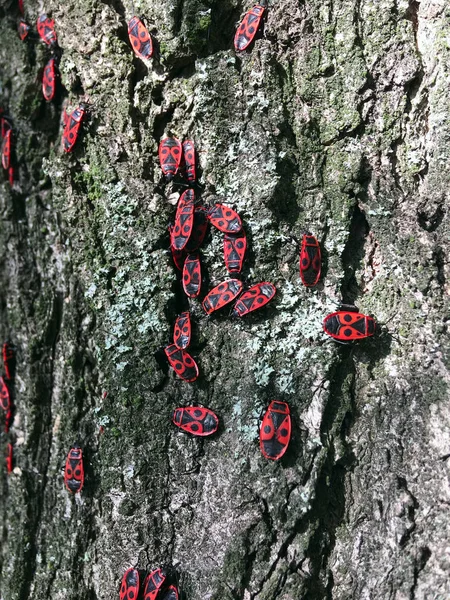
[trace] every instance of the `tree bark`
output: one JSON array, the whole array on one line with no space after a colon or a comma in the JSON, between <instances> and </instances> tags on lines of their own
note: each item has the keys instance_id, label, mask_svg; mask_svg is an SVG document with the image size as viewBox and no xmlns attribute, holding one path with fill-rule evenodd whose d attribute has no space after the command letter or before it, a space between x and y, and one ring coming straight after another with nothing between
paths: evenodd
<instances>
[{"instance_id":1,"label":"tree bark","mask_svg":"<svg viewBox=\"0 0 450 600\"><path fill-rule=\"evenodd\" d=\"M15 469L10 475L1 467L1 521L0 596L5 600L118 599L120 578L130 565L148 571L162 564L176 568L185 600L437 599L449 597L450 411L448 407L449 316L448 209L450 134L449 9L445 0L313 0L270 4L262 35L250 50L237 55L231 47L237 23L250 5L230 1L182 0L164 5L148 0L137 3L48 0L44 10L53 14L62 55L59 72L68 97L49 104L42 99L40 76L48 51L41 42L17 38L18 11L13 1L0 9L0 100L15 124L17 182L1 184L0 271L0 335L17 345L16 415L10 435L2 434L1 446L14 442ZM174 187L162 183L157 151L160 139L166 134L196 140L201 170L199 197L204 203L225 202L241 215L250 245L242 277L248 283L271 281L278 287L275 301L241 321L224 314L207 319L198 300L188 304L168 251L167 223L174 219ZM196 383L183 383L155 353L170 341L176 315L190 306L195 327L190 351L202 372ZM260 415L273 398L288 402L293 418L293 436L287 455L277 463L262 458L258 445ZM375 337L347 346L332 343L322 331L322 321L340 302L354 303L380 325ZM195 403L214 409L222 422L217 436L204 440L181 434L171 423L173 408ZM313 290L303 287L298 276L298 250L291 238L309 230L322 241L323 281ZM134 57L127 35L127 20L142 13L158 44L158 55L147 64ZM72 154L61 150L61 112L84 100L92 111ZM80 497L65 490L61 469L68 451L76 441L84 448L86 481ZM221 233L212 230L202 251L207 290L225 278ZM26 17L33 26L42 8L26 0Z\"/></svg>"}]
</instances>

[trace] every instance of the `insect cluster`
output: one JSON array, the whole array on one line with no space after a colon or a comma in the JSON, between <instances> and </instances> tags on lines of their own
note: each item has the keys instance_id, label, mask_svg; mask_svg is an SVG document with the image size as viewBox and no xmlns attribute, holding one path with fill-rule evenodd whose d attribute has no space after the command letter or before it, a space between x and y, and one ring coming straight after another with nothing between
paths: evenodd
<instances>
[{"instance_id":1,"label":"insect cluster","mask_svg":"<svg viewBox=\"0 0 450 600\"><path fill-rule=\"evenodd\" d=\"M131 568L124 573L121 583L119 600L139 600L139 598L143 600L179 600L179 593L177 585L172 581L175 577L175 573L171 573L166 569L158 568L149 573L145 579L142 587L139 569Z\"/></svg>"},{"instance_id":2,"label":"insect cluster","mask_svg":"<svg viewBox=\"0 0 450 600\"><path fill-rule=\"evenodd\" d=\"M209 224L224 235L223 250L226 269L230 275L239 275L242 271L247 245L246 237L240 216L235 210L221 203L208 207L196 202L194 186L197 186L197 161L195 145L191 139L182 143L174 137L166 137L161 140L159 148L159 156L162 172L168 182L173 181L177 174L183 173L189 187L182 194L178 200L174 223L169 225L170 245L174 265L182 274L182 287L186 296L191 299L199 298L201 292L202 278L201 255L200 248L205 241ZM233 278L224 281L212 289L204 298L202 306L208 316L237 299L233 309L233 315L241 317L266 305L274 296L276 292L275 286L268 282L258 283L243 291L244 283L239 279ZM191 339L191 321L190 314L187 310L177 318L174 329L174 341L164 349L168 362L180 378L188 382L194 382L199 374L198 366L190 354L186 351Z\"/></svg>"},{"instance_id":3,"label":"insect cluster","mask_svg":"<svg viewBox=\"0 0 450 600\"><path fill-rule=\"evenodd\" d=\"M0 378L0 404L5 416L5 424L4 431L9 437L6 448L6 460L7 472L11 473L13 469L13 446L10 434L10 427L12 423L14 408L14 390L16 363L14 348L9 342L4 342L2 349L3 369L3 374Z\"/></svg>"},{"instance_id":4,"label":"insect cluster","mask_svg":"<svg viewBox=\"0 0 450 600\"><path fill-rule=\"evenodd\" d=\"M229 277L216 285L204 295L201 305L207 318L233 303L232 316L241 318L268 304L276 294L275 284L265 281L246 286L241 278L247 247L247 239L240 215L232 208L219 202L211 206L201 204L197 172L197 155L194 141L188 138L182 142L174 137L164 137L159 144L159 158L163 176L167 182L187 187L178 200L174 220L169 226L170 249L175 267L181 274L181 286L187 299L196 300L202 296L202 264L201 249L207 238L209 227L223 234L223 259ZM292 431L290 410L287 402L272 400L262 418L259 433L259 442L262 455L269 460L280 460L287 451ZM138 569L130 568L123 575L120 590L120 600L179 600L179 591L168 571L159 567L147 575L142 583ZM167 361L178 377L190 384L200 376L197 363L188 351L192 336L191 312L186 310L177 317L174 326L173 341L163 348ZM330 337L341 342L353 341L374 335L376 326L374 319L351 308L330 313L323 321L323 330ZM44 13L37 20L37 34L49 50L50 56L43 69L42 92L45 100L50 103L55 97L61 51L58 45L54 21ZM172 423L183 431L196 436L205 437L215 434L220 426L219 418L211 409L198 406L186 406L173 409ZM299 244L300 261L299 268L301 282L307 287L317 286L321 276L321 250L319 241L312 233L306 232ZM0 378L0 403L5 415L5 433L9 434L14 408L15 353L12 345L7 342L3 345L4 374ZM237 30L234 40L235 50L241 52L248 48L261 30L266 7L263 2L254 6L247 12ZM128 22L128 34L134 54L142 60L149 60L155 52L155 42L142 20L135 16ZM64 483L69 492L77 494L82 491L85 478L82 447L74 443L67 456L64 473ZM70 153L74 148L88 111L87 103L82 102L69 114L64 110L62 144L64 152ZM2 166L7 172L10 185L14 183L12 119L0 110L2 145ZM19 10L22 17L18 26L19 37L25 41L33 38L31 27L24 19L23 1L19 0ZM6 451L6 465L9 474L13 467L13 444L8 440Z\"/></svg>"}]
</instances>

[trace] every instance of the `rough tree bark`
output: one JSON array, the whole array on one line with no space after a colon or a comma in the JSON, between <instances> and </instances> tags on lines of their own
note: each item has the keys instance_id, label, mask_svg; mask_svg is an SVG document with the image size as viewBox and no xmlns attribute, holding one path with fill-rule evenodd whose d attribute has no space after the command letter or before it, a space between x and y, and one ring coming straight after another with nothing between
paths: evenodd
<instances>
[{"instance_id":1,"label":"rough tree bark","mask_svg":"<svg viewBox=\"0 0 450 600\"><path fill-rule=\"evenodd\" d=\"M10 477L1 467L1 599L117 599L120 577L130 565L147 570L161 564L175 565L187 600L440 599L450 598L449 503L450 410L448 406L449 315L448 210L450 135L450 9L444 0L315 0L273 3L269 8L264 35L248 53L237 56L231 48L236 24L249 5L233 0L178 0L168 3L73 0L45 3L45 12L52 11L63 54L59 70L72 108L82 98L93 104L92 120L72 156L61 153L61 106L43 102L38 74L47 53L40 43L22 43L17 36L17 11L12 0L0 8L0 99L15 121L19 181L11 192L6 182L1 184L0 274L0 338L11 338L18 347L17 408L13 430L16 466ZM195 384L186 384L161 368L153 353L169 339L175 316L184 306L181 288L169 256L167 226L175 211L162 192L156 146L166 132L194 137L200 151L204 201L219 199L237 207L251 241L244 275L249 281L272 280L279 289L275 303L262 312L239 322L226 315L207 320L198 302L191 302L195 327L192 351L203 374ZM257 443L259 414L275 398L289 402L295 423L290 452L280 464L262 459ZM350 348L326 340L320 322L342 299L375 316L382 333ZM175 431L169 421L173 408L194 401L218 412L224 425L215 440L198 441ZM307 229L319 236L324 248L324 282L313 292L299 284L297 251L289 239ZM132 55L125 24L134 13L145 16L160 44L160 58L146 66ZM86 453L87 481L80 500L68 496L60 468L73 441L79 440ZM210 282L223 279L222 236L213 232L203 255ZM25 0L28 19L33 23L42 10L35 0Z\"/></svg>"}]
</instances>

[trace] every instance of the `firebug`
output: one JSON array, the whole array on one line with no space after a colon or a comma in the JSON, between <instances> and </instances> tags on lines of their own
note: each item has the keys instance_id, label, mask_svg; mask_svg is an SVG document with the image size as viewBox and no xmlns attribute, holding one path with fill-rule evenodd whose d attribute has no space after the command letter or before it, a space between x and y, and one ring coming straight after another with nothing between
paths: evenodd
<instances>
[{"instance_id":1,"label":"firebug","mask_svg":"<svg viewBox=\"0 0 450 600\"><path fill-rule=\"evenodd\" d=\"M219 203L215 203L217 204L208 211L208 218L210 221L216 228L225 233L238 233L242 228L242 223L238 214L231 208Z\"/></svg>"},{"instance_id":2,"label":"firebug","mask_svg":"<svg viewBox=\"0 0 450 600\"><path fill-rule=\"evenodd\" d=\"M159 157L162 171L168 181L171 181L178 171L181 162L182 154L182 149L181 142L175 138L165 138L160 142L159 149Z\"/></svg>"},{"instance_id":3,"label":"firebug","mask_svg":"<svg viewBox=\"0 0 450 600\"><path fill-rule=\"evenodd\" d=\"M120 591L120 600L136 600L139 594L140 581L139 572L137 569L131 568L124 573L121 584Z\"/></svg>"},{"instance_id":4,"label":"firebug","mask_svg":"<svg viewBox=\"0 0 450 600\"><path fill-rule=\"evenodd\" d=\"M226 233L224 237L224 244L223 242L225 264L229 274L240 273L242 269L247 245L245 233L243 229L237 233Z\"/></svg>"},{"instance_id":5,"label":"firebug","mask_svg":"<svg viewBox=\"0 0 450 600\"><path fill-rule=\"evenodd\" d=\"M67 457L65 467L64 480L66 487L71 493L80 493L84 483L84 471L82 450L76 443L70 450Z\"/></svg>"},{"instance_id":6,"label":"firebug","mask_svg":"<svg viewBox=\"0 0 450 600\"><path fill-rule=\"evenodd\" d=\"M209 315L218 310L236 298L242 290L243 284L239 279L230 279L223 282L218 285L209 292L203 301L202 305L206 313Z\"/></svg>"},{"instance_id":7,"label":"firebug","mask_svg":"<svg viewBox=\"0 0 450 600\"><path fill-rule=\"evenodd\" d=\"M267 282L263 282L254 285L242 294L236 303L233 310L233 315L241 317L249 313L266 305L274 296L276 292L276 287L271 283Z\"/></svg>"},{"instance_id":8,"label":"firebug","mask_svg":"<svg viewBox=\"0 0 450 600\"><path fill-rule=\"evenodd\" d=\"M165 569L158 568L148 574L145 580L144 587L144 600L155 600L158 595L160 590L166 579L167 574Z\"/></svg>"},{"instance_id":9,"label":"firebug","mask_svg":"<svg viewBox=\"0 0 450 600\"><path fill-rule=\"evenodd\" d=\"M134 16L128 23L128 34L134 52L139 58L146 59L152 58L153 50L153 44L151 36L143 22L138 17Z\"/></svg>"},{"instance_id":10,"label":"firebug","mask_svg":"<svg viewBox=\"0 0 450 600\"><path fill-rule=\"evenodd\" d=\"M321 252L319 243L315 236L309 233L303 235L301 244L300 255L300 276L304 285L310 287L316 285L320 278L321 270Z\"/></svg>"},{"instance_id":11,"label":"firebug","mask_svg":"<svg viewBox=\"0 0 450 600\"><path fill-rule=\"evenodd\" d=\"M182 275L182 280L183 288L187 296L191 298L195 298L200 294L201 286L201 265L199 253L197 252L188 255L184 263Z\"/></svg>"},{"instance_id":12,"label":"firebug","mask_svg":"<svg viewBox=\"0 0 450 600\"><path fill-rule=\"evenodd\" d=\"M375 335L376 323L372 317L350 310L340 310L326 316L323 323L324 332L335 340L343 342L357 340Z\"/></svg>"},{"instance_id":13,"label":"firebug","mask_svg":"<svg viewBox=\"0 0 450 600\"><path fill-rule=\"evenodd\" d=\"M175 344L171 344L163 348L170 365L175 371L180 378L188 382L192 382L196 380L199 374L198 366L192 357L184 350L178 348Z\"/></svg>"},{"instance_id":14,"label":"firebug","mask_svg":"<svg viewBox=\"0 0 450 600\"><path fill-rule=\"evenodd\" d=\"M181 350L185 349L189 346L191 338L191 323L189 310L182 313L177 317L174 328L174 344Z\"/></svg>"},{"instance_id":15,"label":"firebug","mask_svg":"<svg viewBox=\"0 0 450 600\"><path fill-rule=\"evenodd\" d=\"M260 448L264 457L274 460L279 460L287 450L291 435L291 421L289 408L286 402L272 401L269 406L263 418L260 429Z\"/></svg>"},{"instance_id":16,"label":"firebug","mask_svg":"<svg viewBox=\"0 0 450 600\"><path fill-rule=\"evenodd\" d=\"M247 12L240 24L236 32L234 40L234 46L237 51L244 51L251 43L255 37L261 24L261 20L266 9L266 4L262 1L261 3L254 6Z\"/></svg>"},{"instance_id":17,"label":"firebug","mask_svg":"<svg viewBox=\"0 0 450 600\"><path fill-rule=\"evenodd\" d=\"M173 423L181 429L196 436L207 436L216 432L219 425L218 417L210 409L192 406L177 408L174 411L172 419Z\"/></svg>"}]
</instances>

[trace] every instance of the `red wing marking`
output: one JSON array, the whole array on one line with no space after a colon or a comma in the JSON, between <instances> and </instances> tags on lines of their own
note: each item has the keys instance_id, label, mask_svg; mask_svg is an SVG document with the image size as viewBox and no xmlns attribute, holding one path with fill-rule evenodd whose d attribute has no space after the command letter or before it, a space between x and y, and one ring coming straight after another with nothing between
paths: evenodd
<instances>
[{"instance_id":1,"label":"red wing marking","mask_svg":"<svg viewBox=\"0 0 450 600\"><path fill-rule=\"evenodd\" d=\"M238 233L242 228L242 223L240 217L233 209L221 204L217 204L208 211L208 217L212 225L224 233Z\"/></svg>"},{"instance_id":2,"label":"red wing marking","mask_svg":"<svg viewBox=\"0 0 450 600\"><path fill-rule=\"evenodd\" d=\"M175 371L179 377L188 382L191 382L196 380L199 374L198 367L193 358L184 350L180 350L174 343L165 347L164 351L166 355L170 365Z\"/></svg>"},{"instance_id":3,"label":"red wing marking","mask_svg":"<svg viewBox=\"0 0 450 600\"><path fill-rule=\"evenodd\" d=\"M54 98L55 90L55 82L56 84L55 75L55 59L51 58L47 63L44 69L43 76L42 85L43 95L46 101L50 101Z\"/></svg>"},{"instance_id":4,"label":"red wing marking","mask_svg":"<svg viewBox=\"0 0 450 600\"><path fill-rule=\"evenodd\" d=\"M234 46L237 51L243 51L248 47L253 40L260 26L261 19L265 11L265 7L260 5L256 5L246 13L239 27L236 32L234 40Z\"/></svg>"},{"instance_id":5,"label":"red wing marking","mask_svg":"<svg viewBox=\"0 0 450 600\"><path fill-rule=\"evenodd\" d=\"M263 282L255 285L245 292L242 295L236 303L233 310L233 314L241 317L249 313L266 305L274 296L276 292L276 289L274 285L268 282Z\"/></svg>"},{"instance_id":6,"label":"red wing marking","mask_svg":"<svg viewBox=\"0 0 450 600\"><path fill-rule=\"evenodd\" d=\"M308 234L303 235L300 253L300 276L302 281L305 286L315 286L319 280L321 272L321 255L320 246L317 239L313 236Z\"/></svg>"},{"instance_id":7,"label":"red wing marking","mask_svg":"<svg viewBox=\"0 0 450 600\"><path fill-rule=\"evenodd\" d=\"M230 274L241 272L245 255L247 243L246 240L246 236L243 229L238 233L233 234L231 233L226 233L224 237L224 258L227 269Z\"/></svg>"},{"instance_id":8,"label":"red wing marking","mask_svg":"<svg viewBox=\"0 0 450 600\"><path fill-rule=\"evenodd\" d=\"M12 129L8 129L5 134L2 145L2 165L5 170L9 169L11 165L11 147Z\"/></svg>"},{"instance_id":9,"label":"red wing marking","mask_svg":"<svg viewBox=\"0 0 450 600\"><path fill-rule=\"evenodd\" d=\"M291 421L289 407L285 402L276 401L272 401L269 406L263 418L260 429L260 448L263 455L268 459L277 460L283 456L287 449L291 435Z\"/></svg>"},{"instance_id":10,"label":"red wing marking","mask_svg":"<svg viewBox=\"0 0 450 600\"><path fill-rule=\"evenodd\" d=\"M193 140L187 140L183 142L183 151L185 164L186 174L186 179L191 183L196 181L196 159L195 146Z\"/></svg>"},{"instance_id":11,"label":"red wing marking","mask_svg":"<svg viewBox=\"0 0 450 600\"><path fill-rule=\"evenodd\" d=\"M190 407L179 408L175 409L173 415L172 420L174 424L183 430L194 435L201 436L207 436L216 432L220 423L214 412L209 409L205 408L189 406Z\"/></svg>"},{"instance_id":12,"label":"red wing marking","mask_svg":"<svg viewBox=\"0 0 450 600\"><path fill-rule=\"evenodd\" d=\"M139 573L137 569L130 568L124 573L121 584L120 591L120 600L137 600L138 595L139 591L140 582Z\"/></svg>"},{"instance_id":13,"label":"red wing marking","mask_svg":"<svg viewBox=\"0 0 450 600\"><path fill-rule=\"evenodd\" d=\"M46 16L48 15L41 15L37 21L37 29L39 34L41 38L46 44L50 46L56 44L57 38L54 26L54 20Z\"/></svg>"},{"instance_id":14,"label":"red wing marking","mask_svg":"<svg viewBox=\"0 0 450 600\"><path fill-rule=\"evenodd\" d=\"M183 269L182 278L183 288L187 296L191 298L195 298L200 294L201 284L201 267L200 258L198 253L194 253L188 255L185 261Z\"/></svg>"},{"instance_id":15,"label":"red wing marking","mask_svg":"<svg viewBox=\"0 0 450 600\"><path fill-rule=\"evenodd\" d=\"M81 491L84 483L84 471L82 451L80 447L74 445L70 450L67 457L65 465L64 481L67 489L73 493L77 493Z\"/></svg>"},{"instance_id":16,"label":"red wing marking","mask_svg":"<svg viewBox=\"0 0 450 600\"><path fill-rule=\"evenodd\" d=\"M166 578L166 573L164 569L156 569L147 575L144 585L144 600L155 600Z\"/></svg>"},{"instance_id":17,"label":"red wing marking","mask_svg":"<svg viewBox=\"0 0 450 600\"><path fill-rule=\"evenodd\" d=\"M160 142L159 151L159 156L161 168L168 181L170 181L174 177L178 170L181 162L182 150L181 142L175 138L165 138Z\"/></svg>"},{"instance_id":18,"label":"red wing marking","mask_svg":"<svg viewBox=\"0 0 450 600\"><path fill-rule=\"evenodd\" d=\"M195 195L193 190L189 189L183 193L178 202L174 225L171 232L171 247L177 250L183 250L187 244L192 234L194 223L194 209Z\"/></svg>"},{"instance_id":19,"label":"red wing marking","mask_svg":"<svg viewBox=\"0 0 450 600\"><path fill-rule=\"evenodd\" d=\"M221 283L210 291L205 298L202 305L206 313L209 315L218 310L236 298L242 290L243 284L239 279L231 279Z\"/></svg>"},{"instance_id":20,"label":"red wing marking","mask_svg":"<svg viewBox=\"0 0 450 600\"><path fill-rule=\"evenodd\" d=\"M139 58L148 59L153 55L153 44L151 36L142 21L137 17L133 17L128 24L128 34L134 52Z\"/></svg>"},{"instance_id":21,"label":"red wing marking","mask_svg":"<svg viewBox=\"0 0 450 600\"><path fill-rule=\"evenodd\" d=\"M189 346L191 338L191 328L190 313L187 311L180 314L177 318L175 323L174 332L174 344L180 349L185 349Z\"/></svg>"},{"instance_id":22,"label":"red wing marking","mask_svg":"<svg viewBox=\"0 0 450 600\"><path fill-rule=\"evenodd\" d=\"M373 318L369 316L360 313L348 311L338 311L325 317L323 324L324 332L334 339L344 341L348 341L360 339L372 336L375 332L375 322Z\"/></svg>"}]
</instances>

